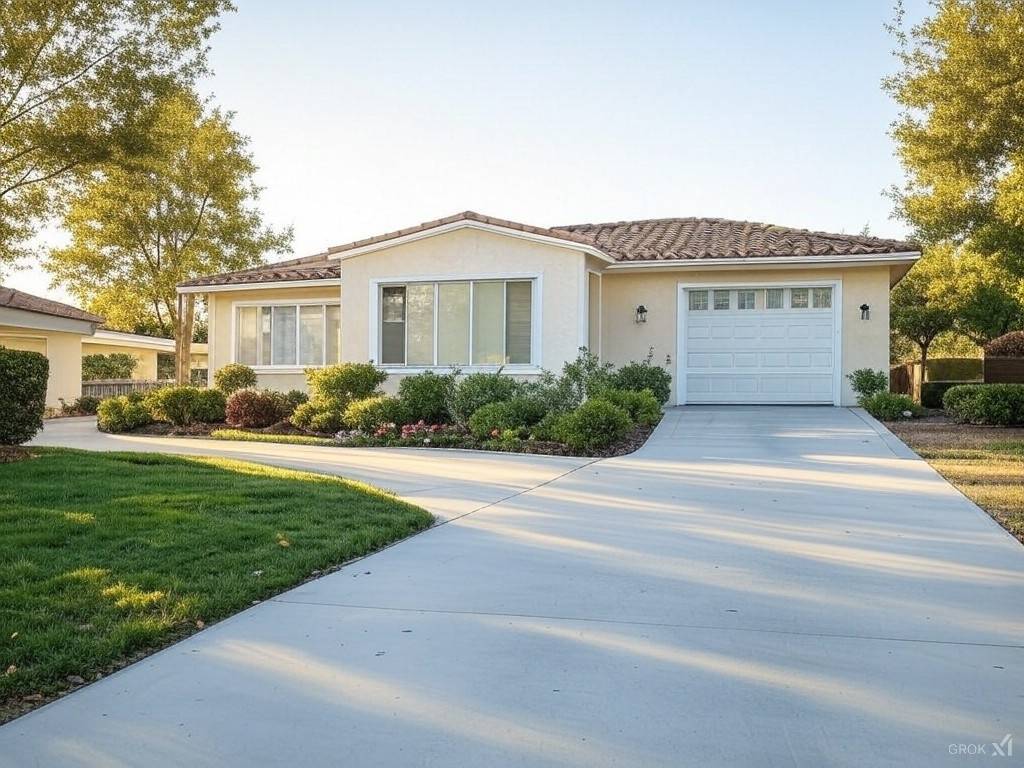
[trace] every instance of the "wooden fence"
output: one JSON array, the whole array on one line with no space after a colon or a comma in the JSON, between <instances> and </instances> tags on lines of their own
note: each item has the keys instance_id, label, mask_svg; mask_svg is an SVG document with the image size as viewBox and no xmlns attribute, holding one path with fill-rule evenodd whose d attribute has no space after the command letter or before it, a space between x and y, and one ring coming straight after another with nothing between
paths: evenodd
<instances>
[{"instance_id":1,"label":"wooden fence","mask_svg":"<svg viewBox=\"0 0 1024 768\"><path fill-rule=\"evenodd\" d=\"M121 379L107 379L103 380L82 381L82 395L101 399L111 397L129 394L135 392L146 392L172 385L174 380L143 380Z\"/></svg>"},{"instance_id":2,"label":"wooden fence","mask_svg":"<svg viewBox=\"0 0 1024 768\"><path fill-rule=\"evenodd\" d=\"M1024 358L1018 357L986 357L984 361L984 383L1024 383Z\"/></svg>"}]
</instances>

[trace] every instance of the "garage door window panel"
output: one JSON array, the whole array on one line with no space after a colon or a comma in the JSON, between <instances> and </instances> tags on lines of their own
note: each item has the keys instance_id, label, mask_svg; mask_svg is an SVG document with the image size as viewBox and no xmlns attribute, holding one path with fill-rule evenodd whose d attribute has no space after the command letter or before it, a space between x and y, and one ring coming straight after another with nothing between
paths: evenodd
<instances>
[{"instance_id":1,"label":"garage door window panel","mask_svg":"<svg viewBox=\"0 0 1024 768\"><path fill-rule=\"evenodd\" d=\"M719 311L731 309L731 291L727 290L715 290L713 293L714 309Z\"/></svg>"}]
</instances>

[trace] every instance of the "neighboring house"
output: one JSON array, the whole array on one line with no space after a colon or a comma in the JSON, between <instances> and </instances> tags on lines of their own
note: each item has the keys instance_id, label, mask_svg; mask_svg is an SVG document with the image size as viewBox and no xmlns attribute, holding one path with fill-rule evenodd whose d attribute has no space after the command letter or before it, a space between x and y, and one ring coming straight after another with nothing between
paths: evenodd
<instances>
[{"instance_id":1,"label":"neighboring house","mask_svg":"<svg viewBox=\"0 0 1024 768\"><path fill-rule=\"evenodd\" d=\"M856 401L845 374L863 366L885 371L889 366L889 290L921 255L915 244L864 236L832 234L721 219L680 218L541 228L467 212L334 248L318 254L244 271L203 277L179 285L180 294L205 294L209 311L209 363L211 372L232 361L248 364L256 369L260 386L283 390L304 387L303 368L344 361L373 361L391 373L390 388L404 375L427 370L502 371L511 375L532 376L544 369L556 371L583 346L616 365L643 358L653 348L655 364L665 365L674 377L673 403L793 403L852 404Z\"/></svg>"},{"instance_id":2,"label":"neighboring house","mask_svg":"<svg viewBox=\"0 0 1024 768\"><path fill-rule=\"evenodd\" d=\"M125 353L133 355L138 362L131 378L150 381L158 379L158 354L173 356L176 350L174 340L108 330L99 328L92 337L83 339L82 348L82 355ZM206 344L193 343L191 347L191 369L205 369L207 365Z\"/></svg>"},{"instance_id":3,"label":"neighboring house","mask_svg":"<svg viewBox=\"0 0 1024 768\"><path fill-rule=\"evenodd\" d=\"M49 360L49 376L45 404L50 408L60 408L60 398L70 402L81 396L81 365L83 341L93 335L103 318L72 306L4 287L0 287L0 346L43 353Z\"/></svg>"}]
</instances>

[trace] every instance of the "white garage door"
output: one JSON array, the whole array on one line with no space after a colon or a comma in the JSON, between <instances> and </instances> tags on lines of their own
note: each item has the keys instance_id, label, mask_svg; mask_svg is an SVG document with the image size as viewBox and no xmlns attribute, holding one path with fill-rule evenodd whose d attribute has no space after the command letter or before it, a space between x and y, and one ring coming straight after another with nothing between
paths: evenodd
<instances>
[{"instance_id":1,"label":"white garage door","mask_svg":"<svg viewBox=\"0 0 1024 768\"><path fill-rule=\"evenodd\" d=\"M680 334L683 341L679 401L692 404L763 403L834 403L837 332L836 319L837 291L834 286L794 286L741 288L683 288Z\"/></svg>"}]
</instances>

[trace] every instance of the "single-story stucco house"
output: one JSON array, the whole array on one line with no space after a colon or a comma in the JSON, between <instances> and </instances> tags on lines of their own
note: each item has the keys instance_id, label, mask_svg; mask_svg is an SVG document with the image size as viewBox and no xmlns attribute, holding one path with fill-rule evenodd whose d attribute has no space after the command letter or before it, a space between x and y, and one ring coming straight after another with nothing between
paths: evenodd
<instances>
[{"instance_id":1,"label":"single-story stucco house","mask_svg":"<svg viewBox=\"0 0 1024 768\"><path fill-rule=\"evenodd\" d=\"M202 277L180 284L180 294L205 294L209 311L209 364L211 372L233 361L254 367L260 386L281 390L304 388L304 368L344 361L373 361L390 373L389 389L403 376L427 370L502 371L510 375L532 376L544 369L556 371L583 346L615 365L644 358L648 351L674 375L672 403L811 403L849 405L856 401L845 375L858 368L889 369L889 291L921 255L915 244L866 236L832 234L724 219L678 218L543 228L467 212L332 248L317 254L244 271Z\"/></svg>"}]
</instances>

